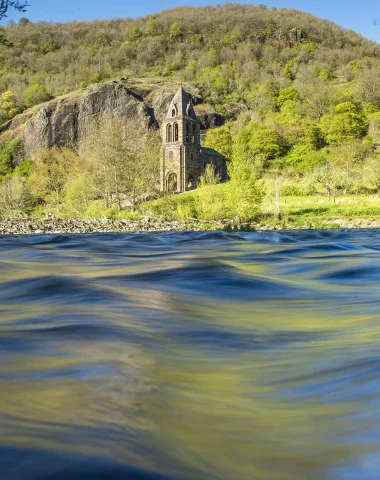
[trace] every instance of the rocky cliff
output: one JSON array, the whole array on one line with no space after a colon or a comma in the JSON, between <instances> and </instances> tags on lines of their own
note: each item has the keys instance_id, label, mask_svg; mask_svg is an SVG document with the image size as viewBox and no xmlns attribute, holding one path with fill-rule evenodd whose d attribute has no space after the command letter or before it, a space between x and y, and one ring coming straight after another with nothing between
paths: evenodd
<instances>
[{"instance_id":1,"label":"rocky cliff","mask_svg":"<svg viewBox=\"0 0 380 480\"><path fill-rule=\"evenodd\" d=\"M26 111L0 128L0 138L20 138L23 143L23 152L19 159L31 157L37 150L54 146L74 148L90 123L95 119L110 118L131 119L145 128L158 128L166 113L169 104L179 85L160 82L150 84L142 81L131 82L123 80L94 85L55 99ZM210 107L203 105L198 90L189 88L195 104L199 104L199 112L203 128L210 128L223 124L223 117Z\"/></svg>"}]
</instances>

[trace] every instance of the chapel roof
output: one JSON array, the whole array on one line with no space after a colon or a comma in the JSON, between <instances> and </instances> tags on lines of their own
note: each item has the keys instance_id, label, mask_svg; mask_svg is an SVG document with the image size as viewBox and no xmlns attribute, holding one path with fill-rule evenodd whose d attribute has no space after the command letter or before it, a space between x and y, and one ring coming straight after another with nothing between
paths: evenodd
<instances>
[{"instance_id":1,"label":"chapel roof","mask_svg":"<svg viewBox=\"0 0 380 480\"><path fill-rule=\"evenodd\" d=\"M222 157L224 158L224 156L219 152L213 149L205 147L201 147L201 153L208 155L212 155Z\"/></svg>"},{"instance_id":2,"label":"chapel roof","mask_svg":"<svg viewBox=\"0 0 380 480\"><path fill-rule=\"evenodd\" d=\"M189 94L184 90L182 86L181 86L173 98L167 113L167 118L182 117L186 117L190 118L194 120L198 120L194 110L191 98Z\"/></svg>"}]
</instances>

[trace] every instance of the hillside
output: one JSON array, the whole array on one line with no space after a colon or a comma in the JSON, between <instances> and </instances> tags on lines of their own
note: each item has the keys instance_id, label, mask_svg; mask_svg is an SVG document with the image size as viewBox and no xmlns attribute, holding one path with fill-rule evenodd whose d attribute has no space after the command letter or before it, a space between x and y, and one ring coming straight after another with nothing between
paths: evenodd
<instances>
[{"instance_id":1,"label":"hillside","mask_svg":"<svg viewBox=\"0 0 380 480\"><path fill-rule=\"evenodd\" d=\"M83 22L74 22L66 24L32 23L3 28L2 33L11 41L11 46L0 46L0 93L10 91L15 95L4 100L0 118L4 121L24 108L48 99L49 94L55 97L92 84L116 78L162 77L179 81L195 82L202 87L202 95L215 106L232 101L243 102L253 107L257 104L253 93L256 86L269 81L274 82L273 88L279 89L315 70L343 82L351 82L360 75L353 65L359 62L364 71L369 70L380 61L380 46L351 31L344 30L331 22L291 9L276 10L260 6L233 4L226 4L222 6L198 8L180 7L136 20L123 20Z\"/></svg>"}]
</instances>

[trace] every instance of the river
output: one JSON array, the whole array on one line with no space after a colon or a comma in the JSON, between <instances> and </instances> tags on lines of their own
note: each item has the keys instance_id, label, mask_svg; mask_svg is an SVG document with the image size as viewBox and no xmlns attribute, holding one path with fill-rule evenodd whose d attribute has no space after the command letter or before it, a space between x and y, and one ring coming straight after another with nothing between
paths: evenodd
<instances>
[{"instance_id":1,"label":"river","mask_svg":"<svg viewBox=\"0 0 380 480\"><path fill-rule=\"evenodd\" d=\"M123 234L0 236L0 480L152 479L201 480L374 480L380 478L380 231L375 230L232 233L215 232Z\"/></svg>"}]
</instances>

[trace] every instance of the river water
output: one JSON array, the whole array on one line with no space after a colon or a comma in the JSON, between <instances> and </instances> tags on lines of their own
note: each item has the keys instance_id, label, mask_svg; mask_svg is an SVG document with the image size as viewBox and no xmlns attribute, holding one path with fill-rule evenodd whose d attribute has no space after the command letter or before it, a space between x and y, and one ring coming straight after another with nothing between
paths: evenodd
<instances>
[{"instance_id":1,"label":"river water","mask_svg":"<svg viewBox=\"0 0 380 480\"><path fill-rule=\"evenodd\" d=\"M119 234L0 237L0 480L147 479L264 480L380 479L380 231L356 231L326 231L234 233L210 232L151 234Z\"/></svg>"}]
</instances>

